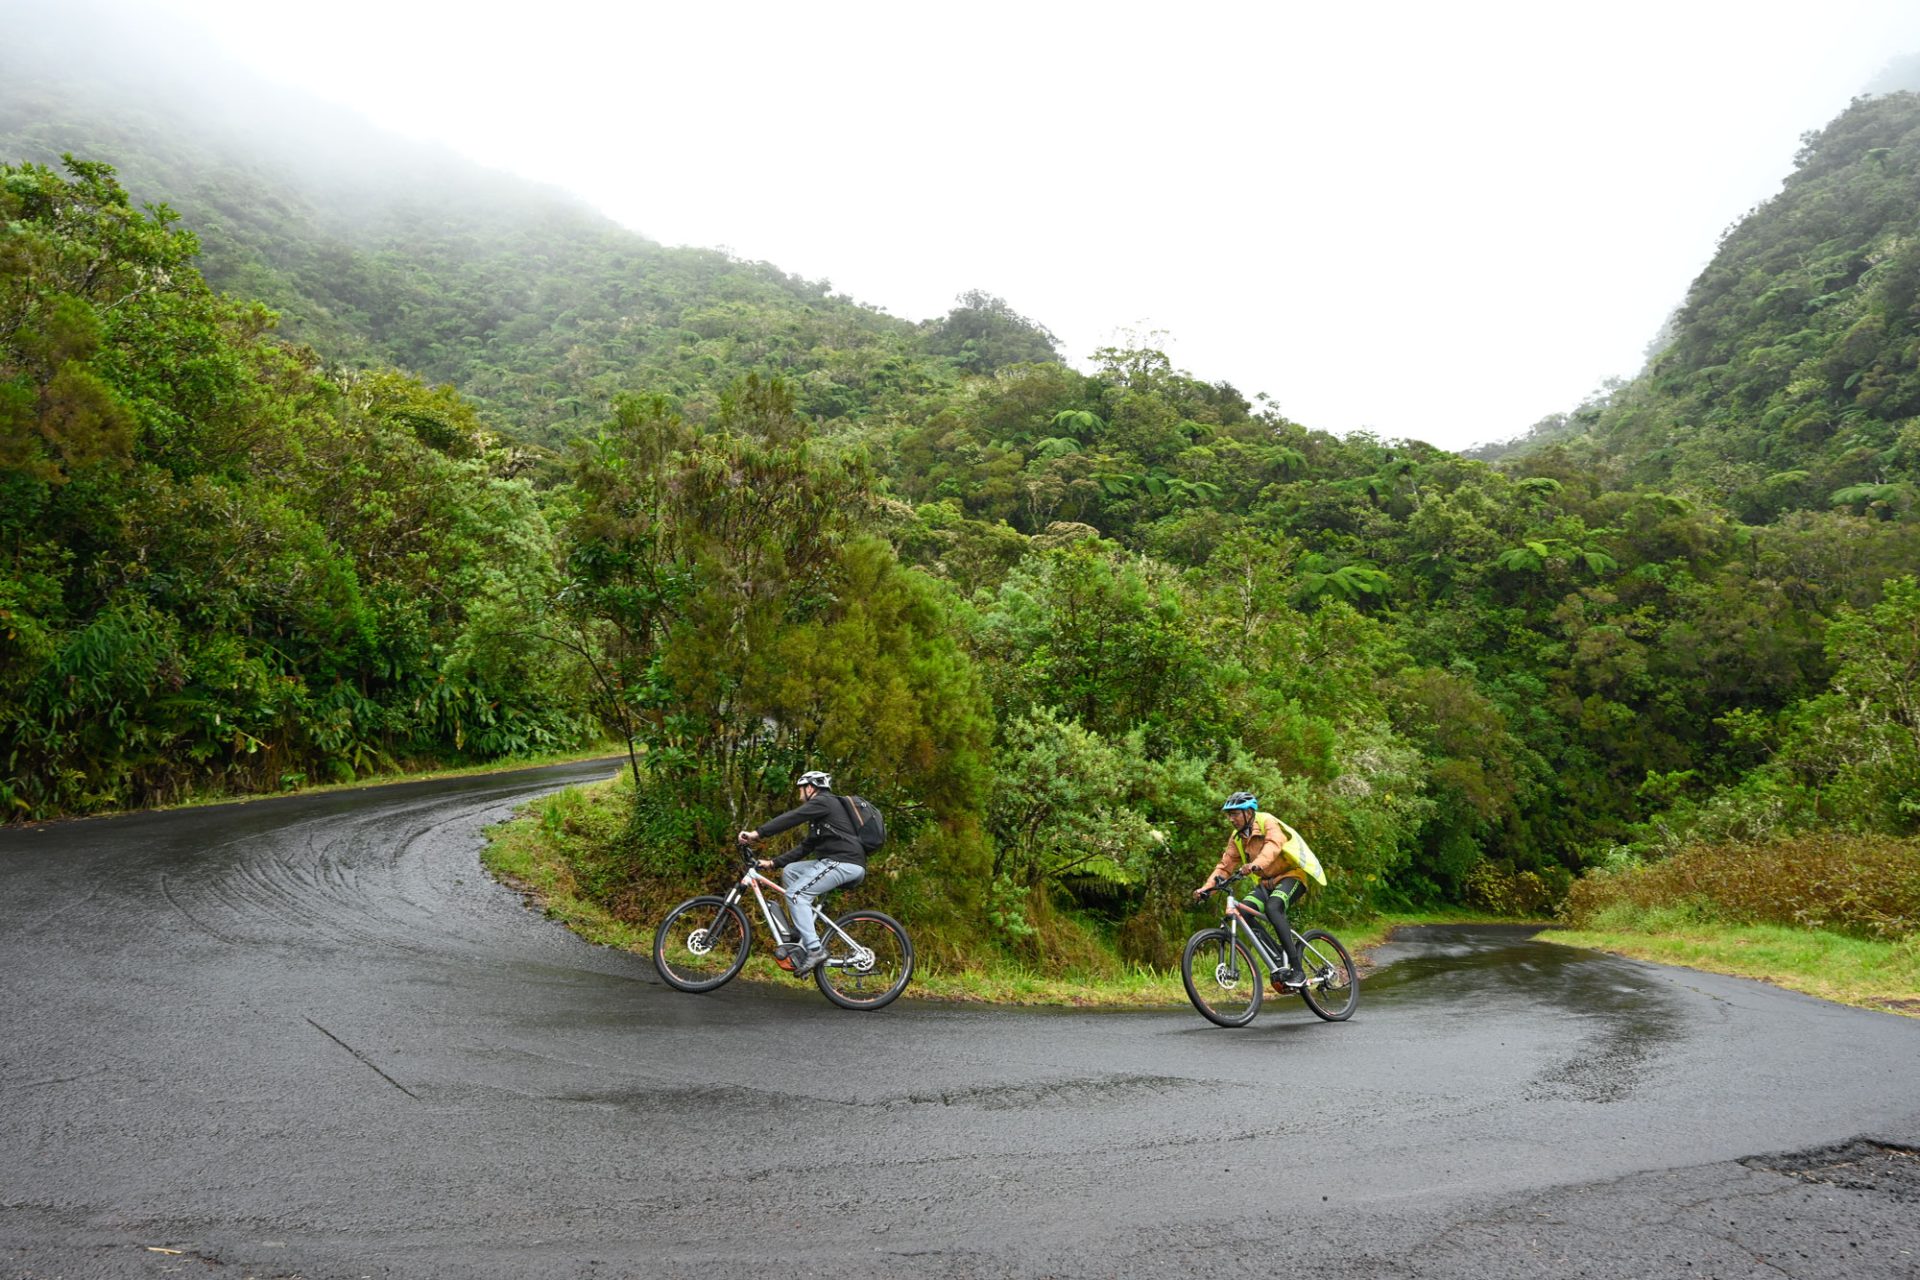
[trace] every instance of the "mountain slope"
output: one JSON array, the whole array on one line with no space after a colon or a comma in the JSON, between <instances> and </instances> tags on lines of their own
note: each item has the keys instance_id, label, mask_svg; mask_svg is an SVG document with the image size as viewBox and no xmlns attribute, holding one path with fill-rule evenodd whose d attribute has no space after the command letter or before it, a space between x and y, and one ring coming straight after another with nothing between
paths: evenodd
<instances>
[{"instance_id":1,"label":"mountain slope","mask_svg":"<svg viewBox=\"0 0 1920 1280\"><path fill-rule=\"evenodd\" d=\"M1628 481L1700 489L1731 501L1736 514L1749 521L1769 520L1788 510L1832 506L1889 516L1910 509L1920 471L1920 156L1920 94L1899 92L1859 100L1824 129L1809 136L1783 189L1729 231L1674 319L1672 341L1635 381L1533 441L1581 444L1620 463Z\"/></svg>"},{"instance_id":2,"label":"mountain slope","mask_svg":"<svg viewBox=\"0 0 1920 1280\"><path fill-rule=\"evenodd\" d=\"M275 307L285 334L349 365L391 364L460 388L495 421L533 439L557 440L599 416L620 391L660 392L699 416L713 387L750 370L783 374L795 383L803 411L820 418L861 417L978 366L987 350L999 361L1055 358L1050 334L978 296L941 322L917 326L832 293L829 286L709 250L665 247L624 229L568 196L468 163L443 149L397 140L350 113L268 85L236 66L211 66L163 27L131 25L116 11L105 35L80 41L69 28L28 30L0 46L0 158L54 164L63 151L114 165L135 200L168 202L202 242L201 269L216 287Z\"/></svg>"}]
</instances>

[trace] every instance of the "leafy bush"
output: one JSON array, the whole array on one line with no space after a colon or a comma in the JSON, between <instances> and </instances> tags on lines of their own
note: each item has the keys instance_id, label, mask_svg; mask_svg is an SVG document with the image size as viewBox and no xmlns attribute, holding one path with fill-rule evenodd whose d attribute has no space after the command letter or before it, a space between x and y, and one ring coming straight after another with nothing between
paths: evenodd
<instances>
[{"instance_id":1,"label":"leafy bush","mask_svg":"<svg viewBox=\"0 0 1920 1280\"><path fill-rule=\"evenodd\" d=\"M489 757L566 745L587 737L575 673L526 630L524 615L555 586L550 532L532 492L452 390L433 391L402 375L322 371L314 355L273 342L265 310L214 294L191 264L198 245L164 206L137 211L105 165L69 160L65 178L44 167L0 165L0 594L0 804L11 819L171 801L191 791L277 789L298 776L342 778L394 763Z\"/></svg>"},{"instance_id":2,"label":"leafy bush","mask_svg":"<svg viewBox=\"0 0 1920 1280\"><path fill-rule=\"evenodd\" d=\"M1531 870L1516 870L1500 862L1482 861L1474 866L1466 876L1464 897L1468 904L1498 915L1526 918L1537 918L1551 914L1569 888L1564 872L1559 878Z\"/></svg>"},{"instance_id":3,"label":"leafy bush","mask_svg":"<svg viewBox=\"0 0 1920 1280\"><path fill-rule=\"evenodd\" d=\"M1660 862L1591 871L1571 887L1562 914L1575 927L1598 927L1610 909L1624 906L1646 911L1683 905L1696 916L1736 924L1798 925L1891 940L1911 935L1920 925L1920 840L1821 833L1782 837L1764 842L1694 845Z\"/></svg>"}]
</instances>

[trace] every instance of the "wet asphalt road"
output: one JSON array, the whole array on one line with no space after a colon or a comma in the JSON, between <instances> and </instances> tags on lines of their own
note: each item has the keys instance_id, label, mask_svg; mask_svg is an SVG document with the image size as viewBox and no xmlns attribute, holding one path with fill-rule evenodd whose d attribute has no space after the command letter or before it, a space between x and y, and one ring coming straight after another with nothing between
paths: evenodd
<instances>
[{"instance_id":1,"label":"wet asphalt road","mask_svg":"<svg viewBox=\"0 0 1920 1280\"><path fill-rule=\"evenodd\" d=\"M0 1276L1096 1276L1313 1274L1335 1276L1920 1276L1920 1021L1843 1008L1751 983L1594 956L1500 929L1430 930L1381 954L1352 1023L1321 1025L1295 1000L1271 1002L1251 1029L1216 1030L1188 1009L1120 1015L998 1011L907 1001L870 1016L833 1010L811 987L684 996L660 986L645 958L586 946L526 909L478 868L478 830L531 794L608 769L602 764L0 832Z\"/></svg>"}]
</instances>

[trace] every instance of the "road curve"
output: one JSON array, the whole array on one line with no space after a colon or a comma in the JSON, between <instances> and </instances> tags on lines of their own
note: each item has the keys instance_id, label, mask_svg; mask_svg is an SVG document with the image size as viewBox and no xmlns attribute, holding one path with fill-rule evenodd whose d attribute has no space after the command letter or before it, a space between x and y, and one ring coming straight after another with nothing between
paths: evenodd
<instances>
[{"instance_id":1,"label":"road curve","mask_svg":"<svg viewBox=\"0 0 1920 1280\"><path fill-rule=\"evenodd\" d=\"M1509 930L1428 930L1384 953L1350 1024L1321 1025L1295 1001L1273 1002L1247 1030L1216 1030L1190 1011L1111 1014L1010 1011L906 1001L875 1015L837 1012L808 987L682 996L659 985L646 959L582 944L490 881L478 866L479 831L531 795L609 770L583 765L0 832L0 1277L187 1276L418 1277L1263 1275L1303 1268L1328 1276L1920 1276L1920 1021L1845 1008L1757 984L1576 952Z\"/></svg>"}]
</instances>

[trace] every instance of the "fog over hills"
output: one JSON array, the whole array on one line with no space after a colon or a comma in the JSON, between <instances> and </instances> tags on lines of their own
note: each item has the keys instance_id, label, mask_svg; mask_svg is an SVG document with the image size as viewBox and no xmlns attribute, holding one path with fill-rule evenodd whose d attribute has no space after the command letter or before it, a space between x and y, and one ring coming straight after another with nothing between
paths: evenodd
<instances>
[{"instance_id":1,"label":"fog over hills","mask_svg":"<svg viewBox=\"0 0 1920 1280\"><path fill-rule=\"evenodd\" d=\"M868 410L823 351L866 351L868 361L911 360L940 337L762 263L744 263L718 251L665 247L618 226L571 195L477 166L442 147L386 134L353 113L275 86L233 63L180 47L177 34L155 19L133 27L120 15L96 38L78 39L71 28L30 26L0 49L0 155L56 165L62 152L113 164L137 201L166 202L202 241L202 268L216 288L264 301L281 315L282 333L346 364L391 364L461 388L498 422L537 440L565 435L624 391L662 391L699 410L716 372L764 366L805 380L804 408L829 419ZM84 12L66 15L85 28Z\"/></svg>"},{"instance_id":2,"label":"fog over hills","mask_svg":"<svg viewBox=\"0 0 1920 1280\"><path fill-rule=\"evenodd\" d=\"M1619 468L1623 477L1640 483L1689 488L1728 502L1741 519L1758 524L1796 510L1837 507L1891 518L1912 509L1920 476L1920 277L1920 93L1897 89L1859 99L1823 130L1811 132L1783 189L1730 229L1672 319L1665 342L1638 377L1574 412L1545 421L1508 456L1554 449ZM1888 83L1907 83L1910 75L1889 73Z\"/></svg>"}]
</instances>

